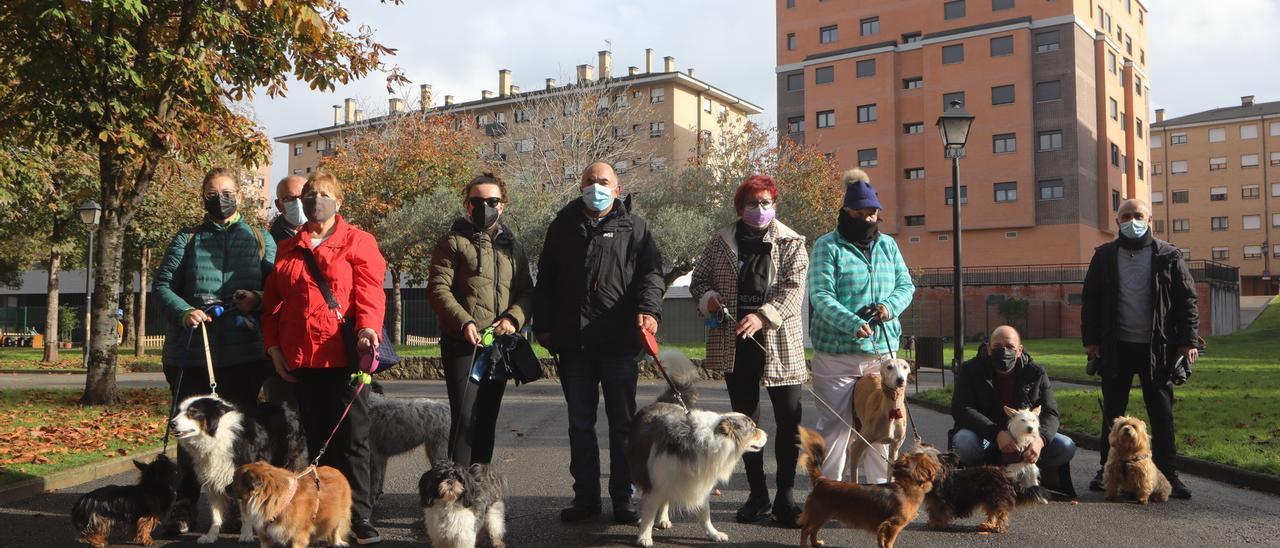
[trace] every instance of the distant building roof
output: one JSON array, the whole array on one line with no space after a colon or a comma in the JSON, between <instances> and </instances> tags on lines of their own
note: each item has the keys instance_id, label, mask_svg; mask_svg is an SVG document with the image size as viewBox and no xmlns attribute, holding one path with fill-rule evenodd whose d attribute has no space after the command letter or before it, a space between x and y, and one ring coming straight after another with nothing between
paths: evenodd
<instances>
[{"instance_id":1,"label":"distant building roof","mask_svg":"<svg viewBox=\"0 0 1280 548\"><path fill-rule=\"evenodd\" d=\"M1247 106L1241 105L1213 109L1165 120L1151 125L1154 128L1187 125L1207 122L1254 118L1266 116L1280 115L1280 101L1256 103Z\"/></svg>"}]
</instances>

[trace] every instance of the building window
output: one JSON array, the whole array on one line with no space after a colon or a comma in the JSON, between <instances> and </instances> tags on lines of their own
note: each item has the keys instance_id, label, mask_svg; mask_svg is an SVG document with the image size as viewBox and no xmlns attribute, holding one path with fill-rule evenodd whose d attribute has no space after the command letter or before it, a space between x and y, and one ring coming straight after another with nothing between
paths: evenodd
<instances>
[{"instance_id":1,"label":"building window","mask_svg":"<svg viewBox=\"0 0 1280 548\"><path fill-rule=\"evenodd\" d=\"M1062 148L1062 130L1039 132L1038 152L1058 150Z\"/></svg>"},{"instance_id":2,"label":"building window","mask_svg":"<svg viewBox=\"0 0 1280 548\"><path fill-rule=\"evenodd\" d=\"M1261 259L1263 255L1263 245L1245 245L1243 248L1243 258L1246 260L1252 260Z\"/></svg>"},{"instance_id":3,"label":"building window","mask_svg":"<svg viewBox=\"0 0 1280 548\"><path fill-rule=\"evenodd\" d=\"M942 106L944 111L949 108L953 102L958 102L963 107L965 104L965 92L951 92L943 95L943 104Z\"/></svg>"},{"instance_id":4,"label":"building window","mask_svg":"<svg viewBox=\"0 0 1280 548\"><path fill-rule=\"evenodd\" d=\"M1113 98L1108 98L1108 114L1110 118L1114 120L1118 120L1118 105L1117 101Z\"/></svg>"},{"instance_id":5,"label":"building window","mask_svg":"<svg viewBox=\"0 0 1280 548\"><path fill-rule=\"evenodd\" d=\"M305 167L305 172L309 174L310 173L312 172L312 167L307 167L306 169Z\"/></svg>"},{"instance_id":6,"label":"building window","mask_svg":"<svg viewBox=\"0 0 1280 548\"><path fill-rule=\"evenodd\" d=\"M953 64L963 62L964 58L964 48L963 44L956 44L942 47L942 64Z\"/></svg>"},{"instance_id":7,"label":"building window","mask_svg":"<svg viewBox=\"0 0 1280 548\"><path fill-rule=\"evenodd\" d=\"M1186 174L1188 170L1188 165L1186 161L1172 161L1170 164L1170 172L1175 175L1180 174Z\"/></svg>"},{"instance_id":8,"label":"building window","mask_svg":"<svg viewBox=\"0 0 1280 548\"><path fill-rule=\"evenodd\" d=\"M1226 132L1225 128L1211 128L1208 133L1209 142L1222 142L1226 140Z\"/></svg>"},{"instance_id":9,"label":"building window","mask_svg":"<svg viewBox=\"0 0 1280 548\"><path fill-rule=\"evenodd\" d=\"M1107 71L1114 74L1117 73L1117 59L1116 55L1112 52L1108 51L1106 59L1107 59Z\"/></svg>"},{"instance_id":10,"label":"building window","mask_svg":"<svg viewBox=\"0 0 1280 548\"><path fill-rule=\"evenodd\" d=\"M1241 190L1243 199L1256 199L1260 198L1260 185L1244 185Z\"/></svg>"},{"instance_id":11,"label":"building window","mask_svg":"<svg viewBox=\"0 0 1280 548\"><path fill-rule=\"evenodd\" d=\"M1273 245L1273 257L1279 259L1280 259L1280 244L1277 244Z\"/></svg>"},{"instance_id":12,"label":"building window","mask_svg":"<svg viewBox=\"0 0 1280 548\"><path fill-rule=\"evenodd\" d=\"M652 88L650 91L650 103L663 103L665 100L665 88ZM800 83L800 87L796 89L803 89L803 79L801 74ZM790 86L790 78L788 81L788 91L793 90Z\"/></svg>"},{"instance_id":13,"label":"building window","mask_svg":"<svg viewBox=\"0 0 1280 548\"><path fill-rule=\"evenodd\" d=\"M1173 203L1177 204L1184 203L1189 203L1189 190L1176 190L1172 192L1172 199Z\"/></svg>"},{"instance_id":14,"label":"building window","mask_svg":"<svg viewBox=\"0 0 1280 548\"><path fill-rule=\"evenodd\" d=\"M1014 0L992 0L992 10L995 11L1010 9L1014 9Z\"/></svg>"},{"instance_id":15,"label":"building window","mask_svg":"<svg viewBox=\"0 0 1280 548\"><path fill-rule=\"evenodd\" d=\"M815 84L826 84L834 81L834 66L827 66L815 69Z\"/></svg>"},{"instance_id":16,"label":"building window","mask_svg":"<svg viewBox=\"0 0 1280 548\"><path fill-rule=\"evenodd\" d=\"M1134 75L1135 83L1135 94L1139 96L1143 95L1143 81L1140 76Z\"/></svg>"},{"instance_id":17,"label":"building window","mask_svg":"<svg viewBox=\"0 0 1280 548\"><path fill-rule=\"evenodd\" d=\"M913 215L911 216L905 216L904 222L906 226L925 226L925 215Z\"/></svg>"},{"instance_id":18,"label":"building window","mask_svg":"<svg viewBox=\"0 0 1280 548\"><path fill-rule=\"evenodd\" d=\"M1227 169L1227 159L1224 157L1215 157L1209 159L1209 171L1219 171Z\"/></svg>"},{"instance_id":19,"label":"building window","mask_svg":"<svg viewBox=\"0 0 1280 548\"><path fill-rule=\"evenodd\" d=\"M990 39L990 55L993 57L1013 54L1013 36L1004 36Z\"/></svg>"},{"instance_id":20,"label":"building window","mask_svg":"<svg viewBox=\"0 0 1280 548\"><path fill-rule=\"evenodd\" d=\"M855 66L856 68L856 77L858 78L871 77L876 75L876 59L870 59L868 60L862 60L857 62Z\"/></svg>"},{"instance_id":21,"label":"building window","mask_svg":"<svg viewBox=\"0 0 1280 548\"><path fill-rule=\"evenodd\" d=\"M1280 197L1280 183L1271 183L1271 197Z\"/></svg>"},{"instance_id":22,"label":"building window","mask_svg":"<svg viewBox=\"0 0 1280 548\"><path fill-rule=\"evenodd\" d=\"M786 36L786 48L788 51L792 51L796 49L797 44L796 33L788 33Z\"/></svg>"},{"instance_id":23,"label":"building window","mask_svg":"<svg viewBox=\"0 0 1280 548\"><path fill-rule=\"evenodd\" d=\"M908 44L918 42L922 39L922 32L912 32L910 33L904 33L902 36L902 40L904 44Z\"/></svg>"},{"instance_id":24,"label":"building window","mask_svg":"<svg viewBox=\"0 0 1280 548\"><path fill-rule=\"evenodd\" d=\"M1162 172L1162 163L1157 162L1151 165L1151 173L1154 177L1154 175L1160 175Z\"/></svg>"},{"instance_id":25,"label":"building window","mask_svg":"<svg viewBox=\"0 0 1280 548\"><path fill-rule=\"evenodd\" d=\"M1258 135L1258 125L1241 125L1240 128L1240 139L1256 139Z\"/></svg>"},{"instance_id":26,"label":"building window","mask_svg":"<svg viewBox=\"0 0 1280 548\"><path fill-rule=\"evenodd\" d=\"M1035 52L1039 53L1057 51L1060 47L1060 31L1054 30L1050 31L1040 32L1035 34Z\"/></svg>"},{"instance_id":27,"label":"building window","mask_svg":"<svg viewBox=\"0 0 1280 548\"><path fill-rule=\"evenodd\" d=\"M1118 190L1111 190L1111 207L1112 211L1118 211L1120 203L1120 194Z\"/></svg>"},{"instance_id":28,"label":"building window","mask_svg":"<svg viewBox=\"0 0 1280 548\"><path fill-rule=\"evenodd\" d=\"M1228 217L1224 216L1219 217L1211 217L1211 231L1224 231L1229 229L1228 221Z\"/></svg>"},{"instance_id":29,"label":"building window","mask_svg":"<svg viewBox=\"0 0 1280 548\"><path fill-rule=\"evenodd\" d=\"M1038 102L1061 100L1061 82L1057 80L1054 81L1038 82L1035 86L1035 100Z\"/></svg>"},{"instance_id":30,"label":"building window","mask_svg":"<svg viewBox=\"0 0 1280 548\"><path fill-rule=\"evenodd\" d=\"M1188 137L1186 133L1179 133L1171 135L1171 145L1182 145L1188 143Z\"/></svg>"},{"instance_id":31,"label":"building window","mask_svg":"<svg viewBox=\"0 0 1280 548\"><path fill-rule=\"evenodd\" d=\"M1225 247L1213 247L1211 256L1213 260L1225 260L1229 259L1229 248Z\"/></svg>"},{"instance_id":32,"label":"building window","mask_svg":"<svg viewBox=\"0 0 1280 548\"><path fill-rule=\"evenodd\" d=\"M1015 97L1015 85L1004 85L991 88L991 97L992 105L1010 104L1014 103Z\"/></svg>"},{"instance_id":33,"label":"building window","mask_svg":"<svg viewBox=\"0 0 1280 548\"><path fill-rule=\"evenodd\" d=\"M294 156L299 156L302 154L303 146L300 144L294 146Z\"/></svg>"},{"instance_id":34,"label":"building window","mask_svg":"<svg viewBox=\"0 0 1280 548\"><path fill-rule=\"evenodd\" d=\"M860 22L860 32L861 36L870 36L878 34L880 31L880 21L878 17L873 17L869 18L863 19Z\"/></svg>"},{"instance_id":35,"label":"building window","mask_svg":"<svg viewBox=\"0 0 1280 548\"><path fill-rule=\"evenodd\" d=\"M1275 227L1280 228L1280 213L1274 213L1273 216L1272 226Z\"/></svg>"},{"instance_id":36,"label":"building window","mask_svg":"<svg viewBox=\"0 0 1280 548\"><path fill-rule=\"evenodd\" d=\"M1064 196L1064 184L1062 179L1052 179L1039 181L1039 201L1061 200Z\"/></svg>"},{"instance_id":37,"label":"building window","mask_svg":"<svg viewBox=\"0 0 1280 548\"><path fill-rule=\"evenodd\" d=\"M662 157L654 157L650 162L650 171L660 172L666 170L666 159Z\"/></svg>"},{"instance_id":38,"label":"building window","mask_svg":"<svg viewBox=\"0 0 1280 548\"><path fill-rule=\"evenodd\" d=\"M1016 182L1005 182L1003 183L994 183L994 201L997 203L1017 201L1017 187Z\"/></svg>"},{"instance_id":39,"label":"building window","mask_svg":"<svg viewBox=\"0 0 1280 548\"><path fill-rule=\"evenodd\" d=\"M1142 160L1136 160L1137 176L1139 180L1145 180L1145 171L1144 164Z\"/></svg>"},{"instance_id":40,"label":"building window","mask_svg":"<svg viewBox=\"0 0 1280 548\"><path fill-rule=\"evenodd\" d=\"M921 180L925 178L925 169L922 167L918 167L916 168L909 168L904 170L904 178L907 180Z\"/></svg>"},{"instance_id":41,"label":"building window","mask_svg":"<svg viewBox=\"0 0 1280 548\"><path fill-rule=\"evenodd\" d=\"M1242 216L1242 230L1257 230L1261 229L1261 215L1246 215Z\"/></svg>"},{"instance_id":42,"label":"building window","mask_svg":"<svg viewBox=\"0 0 1280 548\"><path fill-rule=\"evenodd\" d=\"M803 73L787 74L786 87L787 91L799 91L804 89L804 77ZM661 102L661 98L655 101L651 98L651 102Z\"/></svg>"},{"instance_id":43,"label":"building window","mask_svg":"<svg viewBox=\"0 0 1280 548\"><path fill-rule=\"evenodd\" d=\"M903 89L918 89L923 87L923 78L919 77L912 78L907 78L903 80Z\"/></svg>"},{"instance_id":44,"label":"building window","mask_svg":"<svg viewBox=\"0 0 1280 548\"><path fill-rule=\"evenodd\" d=\"M1190 232L1190 219L1174 219L1172 222L1172 228L1174 232Z\"/></svg>"},{"instance_id":45,"label":"building window","mask_svg":"<svg viewBox=\"0 0 1280 548\"><path fill-rule=\"evenodd\" d=\"M823 44L833 43L837 41L838 37L838 25L833 25L820 28L820 43Z\"/></svg>"},{"instance_id":46,"label":"building window","mask_svg":"<svg viewBox=\"0 0 1280 548\"><path fill-rule=\"evenodd\" d=\"M877 120L877 107L874 103L870 105L862 105L857 107L858 123L872 122Z\"/></svg>"},{"instance_id":47,"label":"building window","mask_svg":"<svg viewBox=\"0 0 1280 548\"><path fill-rule=\"evenodd\" d=\"M1016 152L1016 134L1012 133L1007 134L998 134L993 136L993 153L1009 153Z\"/></svg>"},{"instance_id":48,"label":"building window","mask_svg":"<svg viewBox=\"0 0 1280 548\"><path fill-rule=\"evenodd\" d=\"M916 122L912 123L904 124L904 134L922 134L924 126L922 122Z\"/></svg>"},{"instance_id":49,"label":"building window","mask_svg":"<svg viewBox=\"0 0 1280 548\"><path fill-rule=\"evenodd\" d=\"M294 174L292 175L302 175L303 171L303 170L299 168L300 169L294 169L292 173Z\"/></svg>"},{"instance_id":50,"label":"building window","mask_svg":"<svg viewBox=\"0 0 1280 548\"><path fill-rule=\"evenodd\" d=\"M1163 136L1153 134L1150 139L1150 145L1152 149L1158 148L1162 148L1163 144Z\"/></svg>"},{"instance_id":51,"label":"building window","mask_svg":"<svg viewBox=\"0 0 1280 548\"><path fill-rule=\"evenodd\" d=\"M664 134L665 130L665 122L651 122L650 127L650 137L660 137Z\"/></svg>"},{"instance_id":52,"label":"building window","mask_svg":"<svg viewBox=\"0 0 1280 548\"><path fill-rule=\"evenodd\" d=\"M1275 166L1280 166L1280 152L1270 152L1270 165Z\"/></svg>"},{"instance_id":53,"label":"building window","mask_svg":"<svg viewBox=\"0 0 1280 548\"><path fill-rule=\"evenodd\" d=\"M835 110L827 110L825 111L821 111L816 113L817 123L817 128L827 128L834 127L835 123Z\"/></svg>"},{"instance_id":54,"label":"building window","mask_svg":"<svg viewBox=\"0 0 1280 548\"><path fill-rule=\"evenodd\" d=\"M788 132L792 134L801 133L805 132L805 120L803 116L797 116L788 118Z\"/></svg>"},{"instance_id":55,"label":"building window","mask_svg":"<svg viewBox=\"0 0 1280 548\"><path fill-rule=\"evenodd\" d=\"M1113 143L1110 146L1110 161L1113 166L1120 166L1120 155L1118 146Z\"/></svg>"},{"instance_id":56,"label":"building window","mask_svg":"<svg viewBox=\"0 0 1280 548\"><path fill-rule=\"evenodd\" d=\"M1153 233L1160 234L1164 232L1164 220L1153 220L1152 223Z\"/></svg>"},{"instance_id":57,"label":"building window","mask_svg":"<svg viewBox=\"0 0 1280 548\"><path fill-rule=\"evenodd\" d=\"M1144 128L1142 120L1138 118L1135 118L1135 122L1136 138L1144 138Z\"/></svg>"},{"instance_id":58,"label":"building window","mask_svg":"<svg viewBox=\"0 0 1280 548\"><path fill-rule=\"evenodd\" d=\"M944 190L944 203L947 207L953 205L954 197L954 187L948 185ZM967 185L960 185L960 202L962 206L968 203L967 196Z\"/></svg>"},{"instance_id":59,"label":"building window","mask_svg":"<svg viewBox=\"0 0 1280 548\"><path fill-rule=\"evenodd\" d=\"M789 8L794 8L796 4L796 0L786 0L786 8L791 9Z\"/></svg>"},{"instance_id":60,"label":"building window","mask_svg":"<svg viewBox=\"0 0 1280 548\"><path fill-rule=\"evenodd\" d=\"M966 11L965 0L953 0L944 3L944 20L950 20L965 17Z\"/></svg>"},{"instance_id":61,"label":"building window","mask_svg":"<svg viewBox=\"0 0 1280 548\"><path fill-rule=\"evenodd\" d=\"M878 154L877 149L863 149L857 151L858 163L859 167L873 167L878 165Z\"/></svg>"},{"instance_id":62,"label":"building window","mask_svg":"<svg viewBox=\"0 0 1280 548\"><path fill-rule=\"evenodd\" d=\"M1259 163L1259 158L1258 154L1246 154L1241 156L1241 168L1254 168L1258 167Z\"/></svg>"},{"instance_id":63,"label":"building window","mask_svg":"<svg viewBox=\"0 0 1280 548\"><path fill-rule=\"evenodd\" d=\"M1271 122L1269 125L1269 136L1280 136L1280 122Z\"/></svg>"},{"instance_id":64,"label":"building window","mask_svg":"<svg viewBox=\"0 0 1280 548\"><path fill-rule=\"evenodd\" d=\"M1151 204L1162 204L1164 201L1164 195L1163 191L1151 191Z\"/></svg>"}]
</instances>

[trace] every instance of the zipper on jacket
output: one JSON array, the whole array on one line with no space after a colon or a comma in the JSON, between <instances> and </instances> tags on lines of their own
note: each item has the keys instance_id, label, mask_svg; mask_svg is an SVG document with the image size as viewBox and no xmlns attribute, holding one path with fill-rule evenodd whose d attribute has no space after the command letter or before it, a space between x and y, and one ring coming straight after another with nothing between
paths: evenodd
<instances>
[{"instance_id":1,"label":"zipper on jacket","mask_svg":"<svg viewBox=\"0 0 1280 548\"><path fill-rule=\"evenodd\" d=\"M491 250L494 263L494 273L493 278L494 284L494 311L495 317L494 322L496 323L501 316L499 305L499 274L500 272L498 258L498 252L496 244L496 239L491 238Z\"/></svg>"}]
</instances>

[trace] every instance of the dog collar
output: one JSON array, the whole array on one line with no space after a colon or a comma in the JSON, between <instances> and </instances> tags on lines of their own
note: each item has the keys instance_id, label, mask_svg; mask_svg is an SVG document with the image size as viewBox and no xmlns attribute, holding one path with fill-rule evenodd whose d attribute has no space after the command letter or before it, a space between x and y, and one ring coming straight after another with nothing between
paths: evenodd
<instances>
[{"instance_id":1,"label":"dog collar","mask_svg":"<svg viewBox=\"0 0 1280 548\"><path fill-rule=\"evenodd\" d=\"M904 417L903 409L900 407L895 407L890 411L889 416L892 419L903 419Z\"/></svg>"}]
</instances>

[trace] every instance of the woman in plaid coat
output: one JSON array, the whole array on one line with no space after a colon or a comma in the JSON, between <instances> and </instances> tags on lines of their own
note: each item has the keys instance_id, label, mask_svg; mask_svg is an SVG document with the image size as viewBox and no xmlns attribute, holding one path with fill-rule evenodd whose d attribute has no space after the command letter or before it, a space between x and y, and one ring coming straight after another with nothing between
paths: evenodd
<instances>
[{"instance_id":1,"label":"woman in plaid coat","mask_svg":"<svg viewBox=\"0 0 1280 548\"><path fill-rule=\"evenodd\" d=\"M749 500L737 511L737 521L752 524L772 514L777 522L793 528L801 510L792 497L798 449L795 443L801 418L801 386L808 376L804 354L801 311L808 260L803 237L774 218L778 196L777 184L769 176L753 175L742 182L733 199L740 220L716 232L695 265L689 290L698 300L700 312L708 318L707 353L705 368L724 371L733 411L743 413L759 423L760 386L764 386L770 396L777 425L775 451L777 470L777 493L771 505L760 452L743 455L750 488Z\"/></svg>"}]
</instances>

